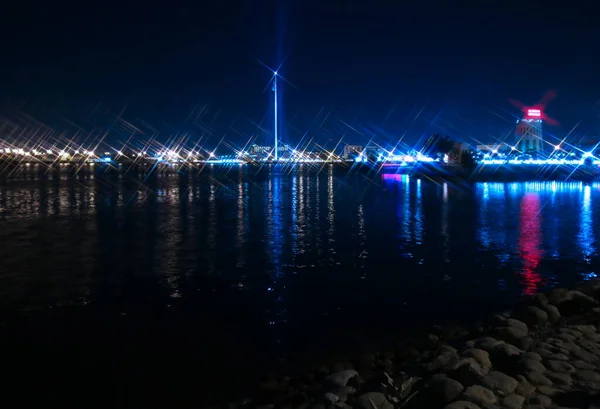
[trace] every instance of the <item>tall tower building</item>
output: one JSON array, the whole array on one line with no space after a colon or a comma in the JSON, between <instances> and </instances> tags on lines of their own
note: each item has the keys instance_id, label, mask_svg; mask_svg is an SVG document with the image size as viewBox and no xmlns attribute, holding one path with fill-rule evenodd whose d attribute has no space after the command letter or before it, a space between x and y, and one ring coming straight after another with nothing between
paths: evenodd
<instances>
[{"instance_id":1,"label":"tall tower building","mask_svg":"<svg viewBox=\"0 0 600 409\"><path fill-rule=\"evenodd\" d=\"M556 92L552 90L546 93L537 104L531 106L527 106L520 102L515 100L510 100L515 106L521 109L524 115L522 119L518 120L515 132L515 148L520 152L532 154L543 154L545 149L544 137L543 133L542 124L545 123L552 126L558 126L558 122L545 114L545 109L547 105L555 96Z\"/></svg>"},{"instance_id":2,"label":"tall tower building","mask_svg":"<svg viewBox=\"0 0 600 409\"><path fill-rule=\"evenodd\" d=\"M542 127L542 113L540 109L527 109L526 114L523 119L518 120L515 132L515 148L521 152L532 154L544 154L544 143Z\"/></svg>"}]
</instances>

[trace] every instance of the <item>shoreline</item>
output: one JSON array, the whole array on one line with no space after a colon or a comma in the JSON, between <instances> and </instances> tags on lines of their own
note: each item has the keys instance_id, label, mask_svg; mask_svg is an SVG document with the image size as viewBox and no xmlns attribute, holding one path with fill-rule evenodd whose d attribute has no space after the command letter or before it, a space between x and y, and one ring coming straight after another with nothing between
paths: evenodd
<instances>
[{"instance_id":1,"label":"shoreline","mask_svg":"<svg viewBox=\"0 0 600 409\"><path fill-rule=\"evenodd\" d=\"M503 408L587 407L599 399L594 396L600 392L600 335L597 331L600 320L600 279L579 283L572 289L559 288L525 298L512 311L494 315L470 326L456 327L434 327L424 337L402 342L390 348L356 355L293 377L281 375L264 379L253 398L244 399L229 404L229 408L349 409L440 408L454 409Z\"/></svg>"},{"instance_id":2,"label":"shoreline","mask_svg":"<svg viewBox=\"0 0 600 409\"><path fill-rule=\"evenodd\" d=\"M498 165L479 165L472 169L457 166L425 162L408 166L384 166L350 162L278 164L269 163L221 164L196 164L192 163L172 164L154 164L143 162L96 163L94 164L74 162L72 163L55 163L51 164L39 163L27 168L31 171L38 168L45 174L52 170L77 174L82 172L108 174L116 173L138 175L143 174L147 176L173 172L183 174L209 174L216 170L220 173L238 172L247 168L257 175L279 173L281 167L288 173L292 169L301 172L325 172L330 171L348 174L391 175L407 175L411 177L462 183L473 183L496 182L500 183L521 182L589 182L600 181L600 167L589 165L576 166L554 165L535 166L522 164ZM0 177L7 177L17 168L25 167L24 163L0 162Z\"/></svg>"}]
</instances>

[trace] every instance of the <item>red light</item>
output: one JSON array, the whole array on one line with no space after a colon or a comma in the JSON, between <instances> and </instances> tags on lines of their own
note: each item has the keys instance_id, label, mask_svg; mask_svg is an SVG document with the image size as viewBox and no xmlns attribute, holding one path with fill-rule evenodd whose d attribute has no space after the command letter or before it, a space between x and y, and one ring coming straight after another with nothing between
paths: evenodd
<instances>
[{"instance_id":1,"label":"red light","mask_svg":"<svg viewBox=\"0 0 600 409\"><path fill-rule=\"evenodd\" d=\"M537 109L528 109L527 112L527 116L530 117L541 117L541 110Z\"/></svg>"}]
</instances>

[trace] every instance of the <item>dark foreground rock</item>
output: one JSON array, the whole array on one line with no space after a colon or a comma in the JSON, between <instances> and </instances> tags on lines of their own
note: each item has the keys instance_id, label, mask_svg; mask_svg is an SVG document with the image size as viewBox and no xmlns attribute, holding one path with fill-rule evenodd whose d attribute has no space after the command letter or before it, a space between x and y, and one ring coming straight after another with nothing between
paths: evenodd
<instances>
[{"instance_id":1,"label":"dark foreground rock","mask_svg":"<svg viewBox=\"0 0 600 409\"><path fill-rule=\"evenodd\" d=\"M313 372L297 379L284 378L265 381L255 398L232 404L228 408L297 409L388 409L403 408L490 409L587 408L600 407L600 308L598 301L600 294L600 281L588 281L571 290L557 289L528 298L510 314L495 315L470 331L454 328L450 332L438 329L421 342L411 346L402 344L393 350L363 354L346 362L318 368Z\"/></svg>"}]
</instances>

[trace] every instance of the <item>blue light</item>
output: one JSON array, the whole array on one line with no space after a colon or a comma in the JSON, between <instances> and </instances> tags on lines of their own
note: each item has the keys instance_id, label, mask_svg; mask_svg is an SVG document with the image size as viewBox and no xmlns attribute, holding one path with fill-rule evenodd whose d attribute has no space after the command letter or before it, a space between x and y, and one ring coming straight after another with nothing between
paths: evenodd
<instances>
[{"instance_id":1,"label":"blue light","mask_svg":"<svg viewBox=\"0 0 600 409\"><path fill-rule=\"evenodd\" d=\"M106 157L102 158L102 161L106 163L110 163L111 162L111 158L109 157Z\"/></svg>"},{"instance_id":2,"label":"blue light","mask_svg":"<svg viewBox=\"0 0 600 409\"><path fill-rule=\"evenodd\" d=\"M279 74L277 73L279 72L275 71L272 73L276 76Z\"/></svg>"}]
</instances>

